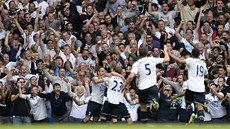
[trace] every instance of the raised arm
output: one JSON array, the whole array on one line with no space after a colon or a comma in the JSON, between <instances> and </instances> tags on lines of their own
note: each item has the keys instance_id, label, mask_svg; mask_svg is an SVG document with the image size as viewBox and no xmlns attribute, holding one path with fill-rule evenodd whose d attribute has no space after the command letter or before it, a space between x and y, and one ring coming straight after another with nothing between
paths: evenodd
<instances>
[{"instance_id":1,"label":"raised arm","mask_svg":"<svg viewBox=\"0 0 230 129\"><path fill-rule=\"evenodd\" d=\"M156 13L153 11L152 11L151 7L152 9L152 4L153 3L149 2L148 7L148 13L152 15L153 16L155 16Z\"/></svg>"},{"instance_id":2,"label":"raised arm","mask_svg":"<svg viewBox=\"0 0 230 129\"><path fill-rule=\"evenodd\" d=\"M124 87L124 89L129 89L129 87L127 87L131 84L130 83L136 75L135 73L130 73L130 74L126 80Z\"/></svg>"},{"instance_id":3,"label":"raised arm","mask_svg":"<svg viewBox=\"0 0 230 129\"><path fill-rule=\"evenodd\" d=\"M41 36L40 32L38 35L38 39L35 43L31 48L32 50L37 51L39 47L40 40ZM43 50L43 52L44 52L44 51Z\"/></svg>"},{"instance_id":4,"label":"raised arm","mask_svg":"<svg viewBox=\"0 0 230 129\"><path fill-rule=\"evenodd\" d=\"M20 94L19 93L15 95L11 95L11 100L12 102L16 100L16 98L17 100Z\"/></svg>"},{"instance_id":5,"label":"raised arm","mask_svg":"<svg viewBox=\"0 0 230 129\"><path fill-rule=\"evenodd\" d=\"M18 99L19 96L23 93L25 93L25 89L22 89L22 87L18 87L19 93L15 95L11 95L11 100L12 102Z\"/></svg>"},{"instance_id":6,"label":"raised arm","mask_svg":"<svg viewBox=\"0 0 230 129\"><path fill-rule=\"evenodd\" d=\"M78 58L78 55L80 51L80 49L78 49L79 47L76 49L78 50L75 50L75 46L73 42L71 45L71 50L73 54L76 59Z\"/></svg>"},{"instance_id":7,"label":"raised arm","mask_svg":"<svg viewBox=\"0 0 230 129\"><path fill-rule=\"evenodd\" d=\"M95 14L89 19L85 25L87 28L89 26L94 18L95 17L97 16L97 13L93 13Z\"/></svg>"},{"instance_id":8,"label":"raised arm","mask_svg":"<svg viewBox=\"0 0 230 129\"><path fill-rule=\"evenodd\" d=\"M39 36L38 42L40 47L43 52L45 51L45 46L42 40L42 38L44 34L45 33L40 33L40 38Z\"/></svg>"},{"instance_id":9,"label":"raised arm","mask_svg":"<svg viewBox=\"0 0 230 129\"><path fill-rule=\"evenodd\" d=\"M167 47L168 46L164 45L164 58L163 62L166 63L170 61L170 60Z\"/></svg>"},{"instance_id":10,"label":"raised arm","mask_svg":"<svg viewBox=\"0 0 230 129\"><path fill-rule=\"evenodd\" d=\"M178 63L182 64L186 64L186 61L185 60L178 57L177 57L169 52L168 55L169 53L169 57L170 56Z\"/></svg>"},{"instance_id":11,"label":"raised arm","mask_svg":"<svg viewBox=\"0 0 230 129\"><path fill-rule=\"evenodd\" d=\"M95 78L97 77L93 77L92 80L95 84L101 83L104 82L103 78L101 77Z\"/></svg>"},{"instance_id":12,"label":"raised arm","mask_svg":"<svg viewBox=\"0 0 230 129\"><path fill-rule=\"evenodd\" d=\"M161 76L160 77L161 79L165 84L170 85L175 89L176 93L179 93L180 92L180 88L181 88L179 85L172 81L170 81L165 78Z\"/></svg>"},{"instance_id":13,"label":"raised arm","mask_svg":"<svg viewBox=\"0 0 230 129\"><path fill-rule=\"evenodd\" d=\"M218 97L219 101L220 100L224 99L224 95L219 94L213 87L214 86L210 86L210 89L213 94Z\"/></svg>"},{"instance_id":14,"label":"raised arm","mask_svg":"<svg viewBox=\"0 0 230 129\"><path fill-rule=\"evenodd\" d=\"M89 85L89 81L86 80L85 83L86 96L86 97L90 96L90 90Z\"/></svg>"},{"instance_id":15,"label":"raised arm","mask_svg":"<svg viewBox=\"0 0 230 129\"><path fill-rule=\"evenodd\" d=\"M14 16L15 23L18 29L22 36L24 33L24 31L19 23L17 18L15 17Z\"/></svg>"},{"instance_id":16,"label":"raised arm","mask_svg":"<svg viewBox=\"0 0 230 129\"><path fill-rule=\"evenodd\" d=\"M37 32L39 29L39 24L38 26L39 18L40 7L36 9L36 16L34 24L34 32Z\"/></svg>"},{"instance_id":17,"label":"raised arm","mask_svg":"<svg viewBox=\"0 0 230 129\"><path fill-rule=\"evenodd\" d=\"M43 72L44 74L48 79L49 80L52 82L56 79L48 73L48 69L46 68L47 69L43 69Z\"/></svg>"},{"instance_id":18,"label":"raised arm","mask_svg":"<svg viewBox=\"0 0 230 129\"><path fill-rule=\"evenodd\" d=\"M198 29L200 28L200 22L202 14L202 12L204 8L204 6L201 6L199 11L199 15L196 26L196 30L198 33Z\"/></svg>"},{"instance_id":19,"label":"raised arm","mask_svg":"<svg viewBox=\"0 0 230 129\"><path fill-rule=\"evenodd\" d=\"M176 28L175 35L178 39L180 42L182 38L182 36L180 34L180 30L183 25L184 25L185 21L181 21L178 27ZM186 31L185 29L184 31Z\"/></svg>"},{"instance_id":20,"label":"raised arm","mask_svg":"<svg viewBox=\"0 0 230 129\"><path fill-rule=\"evenodd\" d=\"M57 41L54 41L54 49L57 55L58 54L62 51L60 49Z\"/></svg>"},{"instance_id":21,"label":"raised arm","mask_svg":"<svg viewBox=\"0 0 230 129\"><path fill-rule=\"evenodd\" d=\"M26 92L21 90L23 89L19 88L19 97L23 99L28 99L30 96L30 94L25 95L27 94L22 94Z\"/></svg>"},{"instance_id":22,"label":"raised arm","mask_svg":"<svg viewBox=\"0 0 230 129\"><path fill-rule=\"evenodd\" d=\"M4 44L6 47L7 52L9 52L10 51L9 40L10 31L7 31L6 36L4 43Z\"/></svg>"}]
</instances>

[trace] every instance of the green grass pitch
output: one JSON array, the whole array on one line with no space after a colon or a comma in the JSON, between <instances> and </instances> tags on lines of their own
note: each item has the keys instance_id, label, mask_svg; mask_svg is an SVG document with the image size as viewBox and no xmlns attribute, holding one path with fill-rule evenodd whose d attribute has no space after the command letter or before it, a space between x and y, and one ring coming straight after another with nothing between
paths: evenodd
<instances>
[{"instance_id":1,"label":"green grass pitch","mask_svg":"<svg viewBox=\"0 0 230 129\"><path fill-rule=\"evenodd\" d=\"M62 124L40 124L22 125L0 125L0 129L230 129L230 123L222 124L207 123L203 124L191 124L187 125L182 123L177 124L163 123L143 123L145 124L140 123L126 124L127 123L109 124L111 123L101 124L102 123L94 124L89 123L87 124L82 124L76 123L78 124L68 123L64 123Z\"/></svg>"}]
</instances>

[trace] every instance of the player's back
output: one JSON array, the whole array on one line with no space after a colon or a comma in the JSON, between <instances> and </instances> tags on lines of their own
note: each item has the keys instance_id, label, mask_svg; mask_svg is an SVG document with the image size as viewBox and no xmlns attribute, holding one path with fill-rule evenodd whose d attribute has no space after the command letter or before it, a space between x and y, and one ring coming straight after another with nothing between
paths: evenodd
<instances>
[{"instance_id":1,"label":"player's back","mask_svg":"<svg viewBox=\"0 0 230 129\"><path fill-rule=\"evenodd\" d=\"M134 63L133 68L132 70L137 71L137 73L139 76L139 81L138 88L141 90L146 89L152 86L157 85L156 76L156 65L163 62L163 59L161 58L145 57L146 58L142 58L138 60L138 61Z\"/></svg>"},{"instance_id":2,"label":"player's back","mask_svg":"<svg viewBox=\"0 0 230 129\"><path fill-rule=\"evenodd\" d=\"M191 58L187 58L189 59L185 59L188 70L188 89L196 92L205 92L204 79L204 77L207 73L206 63L200 60L201 59Z\"/></svg>"},{"instance_id":3,"label":"player's back","mask_svg":"<svg viewBox=\"0 0 230 129\"><path fill-rule=\"evenodd\" d=\"M120 95L122 95L121 91L122 92L124 82L122 78L115 76L111 76L109 79L108 77L104 78L104 79L107 85L107 98L108 102L112 103L113 104L119 104L120 100Z\"/></svg>"}]
</instances>

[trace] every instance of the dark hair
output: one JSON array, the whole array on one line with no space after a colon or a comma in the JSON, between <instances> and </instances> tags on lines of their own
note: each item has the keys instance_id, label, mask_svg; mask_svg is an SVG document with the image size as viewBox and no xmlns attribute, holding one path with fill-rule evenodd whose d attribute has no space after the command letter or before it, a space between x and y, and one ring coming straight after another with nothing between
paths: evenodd
<instances>
[{"instance_id":1,"label":"dark hair","mask_svg":"<svg viewBox=\"0 0 230 129\"><path fill-rule=\"evenodd\" d=\"M86 32L84 38L85 38L88 33L92 38L92 34L90 32Z\"/></svg>"},{"instance_id":2,"label":"dark hair","mask_svg":"<svg viewBox=\"0 0 230 129\"><path fill-rule=\"evenodd\" d=\"M193 30L189 29L186 29L186 34L187 32L187 31L191 31L192 35L193 34Z\"/></svg>"},{"instance_id":3,"label":"dark hair","mask_svg":"<svg viewBox=\"0 0 230 129\"><path fill-rule=\"evenodd\" d=\"M209 21L204 21L203 26L205 23L209 23L207 24L211 25Z\"/></svg>"},{"instance_id":4,"label":"dark hair","mask_svg":"<svg viewBox=\"0 0 230 129\"><path fill-rule=\"evenodd\" d=\"M125 44L121 43L120 42L118 46L125 46Z\"/></svg>"},{"instance_id":5,"label":"dark hair","mask_svg":"<svg viewBox=\"0 0 230 129\"><path fill-rule=\"evenodd\" d=\"M198 58L200 54L199 50L196 48L195 47L192 51L192 56L196 58Z\"/></svg>"},{"instance_id":6,"label":"dark hair","mask_svg":"<svg viewBox=\"0 0 230 129\"><path fill-rule=\"evenodd\" d=\"M224 81L225 82L226 81L225 77L219 77L218 79L222 78Z\"/></svg>"},{"instance_id":7,"label":"dark hair","mask_svg":"<svg viewBox=\"0 0 230 129\"><path fill-rule=\"evenodd\" d=\"M36 61L36 65L38 65L38 63L41 63L45 62L41 59L39 59Z\"/></svg>"},{"instance_id":8,"label":"dark hair","mask_svg":"<svg viewBox=\"0 0 230 129\"><path fill-rule=\"evenodd\" d=\"M55 58L57 59L55 60L60 59L63 61L61 62L64 62L63 59L59 56Z\"/></svg>"},{"instance_id":9,"label":"dark hair","mask_svg":"<svg viewBox=\"0 0 230 129\"><path fill-rule=\"evenodd\" d=\"M207 36L207 34L202 32L200 35L204 35L203 34Z\"/></svg>"},{"instance_id":10,"label":"dark hair","mask_svg":"<svg viewBox=\"0 0 230 129\"><path fill-rule=\"evenodd\" d=\"M67 22L65 26L65 28L70 24L74 25L70 22Z\"/></svg>"},{"instance_id":11,"label":"dark hair","mask_svg":"<svg viewBox=\"0 0 230 129\"><path fill-rule=\"evenodd\" d=\"M58 83L54 83L53 86L53 87L60 86L60 87L62 86Z\"/></svg>"},{"instance_id":12,"label":"dark hair","mask_svg":"<svg viewBox=\"0 0 230 129\"><path fill-rule=\"evenodd\" d=\"M35 76L32 76L32 77L31 76L29 80L31 81L32 78L34 78L39 79Z\"/></svg>"},{"instance_id":13,"label":"dark hair","mask_svg":"<svg viewBox=\"0 0 230 129\"><path fill-rule=\"evenodd\" d=\"M153 6L158 10L159 8L157 4L155 3L150 4Z\"/></svg>"},{"instance_id":14,"label":"dark hair","mask_svg":"<svg viewBox=\"0 0 230 129\"><path fill-rule=\"evenodd\" d=\"M88 8L90 5L93 9L94 8L93 4L87 4L86 8Z\"/></svg>"},{"instance_id":15,"label":"dark hair","mask_svg":"<svg viewBox=\"0 0 230 129\"><path fill-rule=\"evenodd\" d=\"M17 79L16 83L16 85L18 81L22 79L25 81L25 79L20 77L20 78Z\"/></svg>"},{"instance_id":16,"label":"dark hair","mask_svg":"<svg viewBox=\"0 0 230 129\"><path fill-rule=\"evenodd\" d=\"M211 85L214 85L217 89L218 85L214 83L213 83L209 85L213 86Z\"/></svg>"},{"instance_id":17,"label":"dark hair","mask_svg":"<svg viewBox=\"0 0 230 129\"><path fill-rule=\"evenodd\" d=\"M66 69L67 71L66 67L67 63L70 63L70 67L73 68L72 64L68 59L64 64L65 71Z\"/></svg>"}]
</instances>

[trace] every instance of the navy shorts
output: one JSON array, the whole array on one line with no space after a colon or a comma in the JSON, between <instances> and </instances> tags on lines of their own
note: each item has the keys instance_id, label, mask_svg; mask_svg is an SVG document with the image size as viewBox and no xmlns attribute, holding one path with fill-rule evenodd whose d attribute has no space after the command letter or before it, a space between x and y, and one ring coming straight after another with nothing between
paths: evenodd
<instances>
[{"instance_id":1,"label":"navy shorts","mask_svg":"<svg viewBox=\"0 0 230 129\"><path fill-rule=\"evenodd\" d=\"M120 103L119 106L119 113L121 118L125 118L126 120L131 117L130 116L130 115L126 106L124 103Z\"/></svg>"},{"instance_id":2,"label":"navy shorts","mask_svg":"<svg viewBox=\"0 0 230 129\"><path fill-rule=\"evenodd\" d=\"M204 105L205 101L205 93L203 92L195 92L188 89L187 89L185 93L185 99L186 103L194 103L192 102L197 103L203 105Z\"/></svg>"},{"instance_id":3,"label":"navy shorts","mask_svg":"<svg viewBox=\"0 0 230 129\"><path fill-rule=\"evenodd\" d=\"M138 93L139 98L139 102L142 103L147 103L153 99L155 99L158 103L158 88L155 84L155 86L152 86L146 89L142 90L138 90L137 95Z\"/></svg>"},{"instance_id":4,"label":"navy shorts","mask_svg":"<svg viewBox=\"0 0 230 129\"><path fill-rule=\"evenodd\" d=\"M102 106L103 105L90 100L87 107L86 114L88 116L98 117L99 119L100 115Z\"/></svg>"},{"instance_id":5,"label":"navy shorts","mask_svg":"<svg viewBox=\"0 0 230 129\"><path fill-rule=\"evenodd\" d=\"M119 104L114 104L110 103L107 101L105 101L105 102L102 109L101 114L101 115L106 117L111 116L113 118L118 118L119 113L118 109L119 111Z\"/></svg>"}]
</instances>

